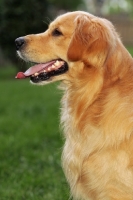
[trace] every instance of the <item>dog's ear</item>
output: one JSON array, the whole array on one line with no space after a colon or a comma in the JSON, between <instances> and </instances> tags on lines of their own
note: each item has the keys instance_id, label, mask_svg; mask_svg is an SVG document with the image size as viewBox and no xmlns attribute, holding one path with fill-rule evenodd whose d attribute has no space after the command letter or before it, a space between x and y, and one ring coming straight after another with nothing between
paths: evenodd
<instances>
[{"instance_id":1,"label":"dog's ear","mask_svg":"<svg viewBox=\"0 0 133 200\"><path fill-rule=\"evenodd\" d=\"M80 15L75 19L76 27L70 42L67 54L69 60L73 61L77 61L82 58L82 56L84 52L93 41L97 39L96 31L96 27L93 27L91 20L89 17L81 15L80 17Z\"/></svg>"},{"instance_id":2,"label":"dog's ear","mask_svg":"<svg viewBox=\"0 0 133 200\"><path fill-rule=\"evenodd\" d=\"M86 18L81 16L81 19L80 16L78 16L78 17L75 21L76 27L72 36L69 46L67 54L69 60L74 61L78 61L82 54L84 50L84 43L85 37L83 35L83 27L85 26L84 23L86 23L86 19L83 18Z\"/></svg>"},{"instance_id":3,"label":"dog's ear","mask_svg":"<svg viewBox=\"0 0 133 200\"><path fill-rule=\"evenodd\" d=\"M115 31L112 24L107 20L96 17L91 16L91 17L83 15L77 17L76 22L76 27L69 45L67 55L69 60L72 61L79 61L77 60L87 61L88 64L92 66L98 67L102 65L105 61L108 54L108 52L111 48L115 46L115 37L116 39Z\"/></svg>"}]
</instances>

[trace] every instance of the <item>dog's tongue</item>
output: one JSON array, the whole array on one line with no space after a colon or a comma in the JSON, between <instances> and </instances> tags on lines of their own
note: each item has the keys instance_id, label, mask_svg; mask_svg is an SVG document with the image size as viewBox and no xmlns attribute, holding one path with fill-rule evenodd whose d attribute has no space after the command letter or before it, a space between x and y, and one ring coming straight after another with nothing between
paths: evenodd
<instances>
[{"instance_id":1,"label":"dog's tongue","mask_svg":"<svg viewBox=\"0 0 133 200\"><path fill-rule=\"evenodd\" d=\"M25 72L18 72L15 78L19 79L23 79L28 77L36 73L37 72L43 71L45 69L55 63L55 61L51 61L49 62L48 62L44 64L38 64L31 67Z\"/></svg>"}]
</instances>

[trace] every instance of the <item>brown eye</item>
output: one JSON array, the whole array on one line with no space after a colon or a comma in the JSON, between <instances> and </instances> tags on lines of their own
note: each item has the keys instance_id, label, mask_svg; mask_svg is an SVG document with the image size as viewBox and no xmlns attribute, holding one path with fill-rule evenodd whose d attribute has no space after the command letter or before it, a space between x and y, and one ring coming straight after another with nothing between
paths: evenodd
<instances>
[{"instance_id":1,"label":"brown eye","mask_svg":"<svg viewBox=\"0 0 133 200\"><path fill-rule=\"evenodd\" d=\"M52 33L52 36L59 36L63 35L62 32L57 29L54 29Z\"/></svg>"}]
</instances>

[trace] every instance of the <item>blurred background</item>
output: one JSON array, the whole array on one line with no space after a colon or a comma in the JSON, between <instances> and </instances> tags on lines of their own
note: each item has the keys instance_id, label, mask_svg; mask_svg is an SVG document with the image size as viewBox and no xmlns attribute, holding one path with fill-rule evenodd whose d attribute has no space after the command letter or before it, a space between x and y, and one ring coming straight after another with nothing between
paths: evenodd
<instances>
[{"instance_id":1,"label":"blurred background","mask_svg":"<svg viewBox=\"0 0 133 200\"><path fill-rule=\"evenodd\" d=\"M0 0L0 93L0 177L0 200L57 200L68 199L69 195L69 189L61 168L61 154L63 143L63 141L59 127L60 107L61 92L57 90L58 83L53 84L43 87L39 87L31 85L28 80L15 80L15 76L18 71L24 71L28 66L16 56L16 51L14 41L17 37L33 33L39 33L45 31L48 25L57 15L62 14L68 11L83 10L99 16L104 17L112 21L124 44L131 54L133 54L133 0L25 0L21 1L17 0Z\"/></svg>"}]
</instances>

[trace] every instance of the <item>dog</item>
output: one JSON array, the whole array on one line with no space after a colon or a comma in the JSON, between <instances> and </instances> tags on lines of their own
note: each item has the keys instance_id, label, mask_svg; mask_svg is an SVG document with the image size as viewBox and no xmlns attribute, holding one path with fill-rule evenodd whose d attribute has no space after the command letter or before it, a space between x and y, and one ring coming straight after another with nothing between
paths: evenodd
<instances>
[{"instance_id":1,"label":"dog","mask_svg":"<svg viewBox=\"0 0 133 200\"><path fill-rule=\"evenodd\" d=\"M80 11L69 12L57 17L49 26L45 33L29 35L17 38L15 41L18 55L24 60L36 63L25 72L19 72L16 76L17 79L29 78L33 84L44 85L56 81L60 81L64 94L61 103L61 123L64 132L65 142L62 157L62 164L66 178L70 186L70 196L77 200L133 200L133 59L122 43L119 36L111 22L103 18L100 18L86 12Z\"/></svg>"}]
</instances>

